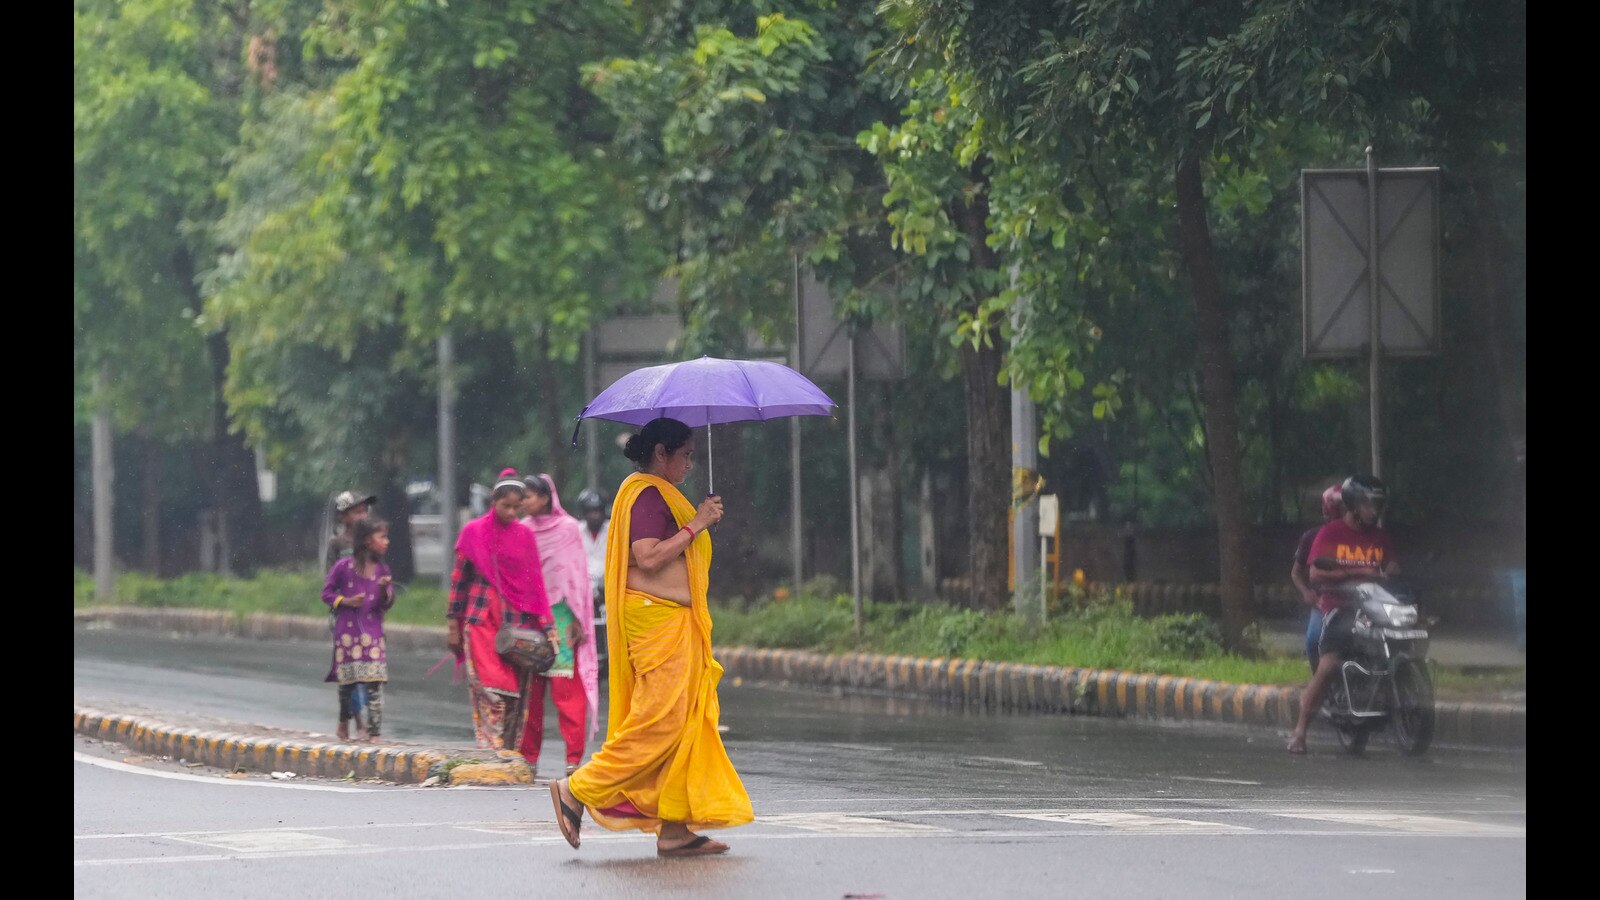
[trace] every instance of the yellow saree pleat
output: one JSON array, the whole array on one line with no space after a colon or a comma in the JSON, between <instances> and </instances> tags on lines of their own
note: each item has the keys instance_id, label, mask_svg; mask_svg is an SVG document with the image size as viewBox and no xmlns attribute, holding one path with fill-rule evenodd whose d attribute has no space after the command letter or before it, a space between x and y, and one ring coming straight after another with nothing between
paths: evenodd
<instances>
[{"instance_id":1,"label":"yellow saree pleat","mask_svg":"<svg viewBox=\"0 0 1600 900\"><path fill-rule=\"evenodd\" d=\"M624 481L614 502L607 551L605 586L610 693L606 741L599 751L567 781L570 790L600 825L609 829L658 832L663 821L682 822L695 830L747 824L754 819L750 800L724 748L718 728L720 711L716 690L724 669L711 656L711 620L707 603L711 543L709 534L698 534L685 552L692 605L685 607L626 588L632 505L646 488L657 487L680 526L692 519L696 510L675 486L658 477L636 473Z\"/></svg>"}]
</instances>

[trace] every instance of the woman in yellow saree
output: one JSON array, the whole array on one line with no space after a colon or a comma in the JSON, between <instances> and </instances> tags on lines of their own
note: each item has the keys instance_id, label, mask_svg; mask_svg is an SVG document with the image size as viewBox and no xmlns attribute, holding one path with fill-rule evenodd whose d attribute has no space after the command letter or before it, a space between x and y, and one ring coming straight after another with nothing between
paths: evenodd
<instances>
[{"instance_id":1,"label":"woman in yellow saree","mask_svg":"<svg viewBox=\"0 0 1600 900\"><path fill-rule=\"evenodd\" d=\"M694 508L677 487L693 466L694 433L681 421L658 417L630 438L623 452L641 470L624 480L614 501L605 575L610 696L606 741L590 761L564 780L552 780L550 788L557 821L570 845L577 848L583 810L608 830L635 829L657 833L658 856L696 856L727 852L728 846L693 831L736 826L753 821L751 802L722 744L718 726L720 710L716 689L724 669L711 656L711 622L707 602L711 541L706 529L722 518L721 501L713 495Z\"/></svg>"}]
</instances>

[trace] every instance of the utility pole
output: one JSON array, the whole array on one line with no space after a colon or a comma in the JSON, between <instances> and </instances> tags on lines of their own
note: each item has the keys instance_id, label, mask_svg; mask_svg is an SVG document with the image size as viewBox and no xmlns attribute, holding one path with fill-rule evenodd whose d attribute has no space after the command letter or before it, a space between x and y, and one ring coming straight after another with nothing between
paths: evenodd
<instances>
[{"instance_id":1,"label":"utility pole","mask_svg":"<svg viewBox=\"0 0 1600 900\"><path fill-rule=\"evenodd\" d=\"M585 458L586 480L588 489L599 492L599 467L598 448L596 444L596 421L591 419L585 421ZM586 402L597 395L596 346L595 332L593 328L585 335L584 348L584 371Z\"/></svg>"},{"instance_id":2,"label":"utility pole","mask_svg":"<svg viewBox=\"0 0 1600 900\"><path fill-rule=\"evenodd\" d=\"M453 338L447 330L438 340L439 387L438 400L439 487L441 499L441 544L444 549L445 558L440 577L442 586L448 591L453 568L453 549L459 528L457 520L458 504L455 473L454 378Z\"/></svg>"},{"instance_id":3,"label":"utility pole","mask_svg":"<svg viewBox=\"0 0 1600 900\"><path fill-rule=\"evenodd\" d=\"M1016 612L1030 625L1036 625L1043 621L1043 582L1038 578L1041 559L1037 542L1039 535L1039 507L1036 499L1031 499L1020 507L1013 507L1012 540L1012 579L1014 586L1013 601ZM1038 438L1034 404L1026 388L1014 382L1011 391L1012 464L1014 473L1025 472L1036 473L1038 466ZM1012 332L1014 342L1021 330L1024 298L1018 295L1012 311ZM1011 286L1015 288L1019 274L1018 263L1011 266Z\"/></svg>"},{"instance_id":4,"label":"utility pole","mask_svg":"<svg viewBox=\"0 0 1600 900\"><path fill-rule=\"evenodd\" d=\"M115 579L113 529L114 470L112 452L112 434L111 419L106 406L106 376L102 368L95 374L94 389L96 411L92 419L91 440L95 595L97 603L111 604L115 597Z\"/></svg>"},{"instance_id":5,"label":"utility pole","mask_svg":"<svg viewBox=\"0 0 1600 900\"><path fill-rule=\"evenodd\" d=\"M803 574L803 536L801 454L801 416L790 417L791 493L791 536L793 596L797 598L800 594ZM795 370L803 373L802 324L803 304L799 255L795 253L793 257L794 329L791 364Z\"/></svg>"},{"instance_id":6,"label":"utility pole","mask_svg":"<svg viewBox=\"0 0 1600 900\"><path fill-rule=\"evenodd\" d=\"M856 416L856 358L857 344L854 323L849 326L847 387L848 417L848 443L850 492L852 583L855 635L859 638L863 632L863 608L860 565L859 502L859 486L857 468Z\"/></svg>"},{"instance_id":7,"label":"utility pole","mask_svg":"<svg viewBox=\"0 0 1600 900\"><path fill-rule=\"evenodd\" d=\"M1372 475L1381 478L1382 465L1381 388L1381 369L1382 343L1380 290L1381 278L1379 265L1378 170L1374 147L1369 145L1365 148L1369 205L1368 215L1369 335L1369 399L1370 407Z\"/></svg>"}]
</instances>

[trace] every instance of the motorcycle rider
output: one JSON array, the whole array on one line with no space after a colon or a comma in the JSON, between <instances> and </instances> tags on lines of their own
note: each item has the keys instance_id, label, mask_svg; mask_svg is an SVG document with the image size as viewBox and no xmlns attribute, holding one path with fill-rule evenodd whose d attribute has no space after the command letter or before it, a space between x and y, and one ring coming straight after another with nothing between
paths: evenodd
<instances>
[{"instance_id":1,"label":"motorcycle rider","mask_svg":"<svg viewBox=\"0 0 1600 900\"><path fill-rule=\"evenodd\" d=\"M602 678L605 673L604 662L607 654L605 624L604 592L606 553L609 531L609 522L601 495L592 489L586 489L579 494L577 499L582 525L579 530L590 576L590 582L594 587L596 647L597 657L602 663Z\"/></svg>"},{"instance_id":2,"label":"motorcycle rider","mask_svg":"<svg viewBox=\"0 0 1600 900\"><path fill-rule=\"evenodd\" d=\"M1349 580L1385 580L1399 571L1388 534L1381 525L1387 499L1387 487L1375 476L1358 475L1347 478L1339 488L1344 514L1322 526L1312 543L1309 560L1329 559L1336 565L1332 570L1311 566L1309 576L1312 586L1323 589L1317 603L1324 616L1317 668L1302 695L1299 716L1287 746L1289 753L1306 753L1306 735L1310 722L1319 710L1323 693L1348 650L1356 611L1334 588Z\"/></svg>"}]
</instances>

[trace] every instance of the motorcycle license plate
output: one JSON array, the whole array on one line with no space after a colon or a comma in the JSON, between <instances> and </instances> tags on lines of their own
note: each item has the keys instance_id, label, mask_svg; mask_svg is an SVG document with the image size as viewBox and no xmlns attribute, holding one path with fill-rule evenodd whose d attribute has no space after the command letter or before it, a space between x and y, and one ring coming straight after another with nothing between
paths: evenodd
<instances>
[{"instance_id":1,"label":"motorcycle license plate","mask_svg":"<svg viewBox=\"0 0 1600 900\"><path fill-rule=\"evenodd\" d=\"M1417 629L1406 630L1394 629L1385 629L1383 633L1385 637L1395 640L1403 640L1424 639L1428 637L1428 631Z\"/></svg>"}]
</instances>

